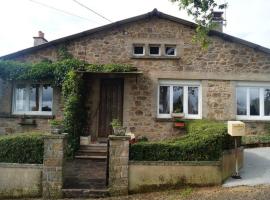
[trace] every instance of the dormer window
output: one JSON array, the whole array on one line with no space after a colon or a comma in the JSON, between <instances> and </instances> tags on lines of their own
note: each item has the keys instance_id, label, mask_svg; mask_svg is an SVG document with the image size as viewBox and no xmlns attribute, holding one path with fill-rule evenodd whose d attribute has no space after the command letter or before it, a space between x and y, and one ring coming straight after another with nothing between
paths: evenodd
<instances>
[{"instance_id":1,"label":"dormer window","mask_svg":"<svg viewBox=\"0 0 270 200\"><path fill-rule=\"evenodd\" d=\"M166 45L165 48L165 55L168 56L176 56L176 46L174 45Z\"/></svg>"},{"instance_id":2,"label":"dormer window","mask_svg":"<svg viewBox=\"0 0 270 200\"><path fill-rule=\"evenodd\" d=\"M145 54L145 50L144 45L141 45L137 44L133 46L133 54L137 56L141 56Z\"/></svg>"},{"instance_id":3,"label":"dormer window","mask_svg":"<svg viewBox=\"0 0 270 200\"><path fill-rule=\"evenodd\" d=\"M158 45L149 45L149 54L152 56L159 56L160 54L160 46Z\"/></svg>"}]
</instances>

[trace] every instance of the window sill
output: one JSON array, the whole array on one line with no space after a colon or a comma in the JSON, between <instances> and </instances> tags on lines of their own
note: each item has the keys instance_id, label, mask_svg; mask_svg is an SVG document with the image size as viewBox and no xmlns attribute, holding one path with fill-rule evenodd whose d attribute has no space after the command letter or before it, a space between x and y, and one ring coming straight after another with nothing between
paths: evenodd
<instances>
[{"instance_id":1,"label":"window sill","mask_svg":"<svg viewBox=\"0 0 270 200\"><path fill-rule=\"evenodd\" d=\"M245 123L258 123L256 122L263 123L270 123L270 119L235 119L241 121Z\"/></svg>"},{"instance_id":2,"label":"window sill","mask_svg":"<svg viewBox=\"0 0 270 200\"><path fill-rule=\"evenodd\" d=\"M28 114L24 115L12 114L0 114L0 118L25 118L30 119L28 118L33 119L53 119L56 117L53 115L32 115Z\"/></svg>"},{"instance_id":3,"label":"window sill","mask_svg":"<svg viewBox=\"0 0 270 200\"><path fill-rule=\"evenodd\" d=\"M173 118L162 118L156 117L158 118L154 118L156 122L175 122L175 119ZM193 120L202 119L200 118L180 118L180 120L186 121Z\"/></svg>"},{"instance_id":4,"label":"window sill","mask_svg":"<svg viewBox=\"0 0 270 200\"><path fill-rule=\"evenodd\" d=\"M181 58L178 56L145 56L141 55L143 56L137 56L133 55L129 58L134 59L153 59L168 60L177 60Z\"/></svg>"}]
</instances>

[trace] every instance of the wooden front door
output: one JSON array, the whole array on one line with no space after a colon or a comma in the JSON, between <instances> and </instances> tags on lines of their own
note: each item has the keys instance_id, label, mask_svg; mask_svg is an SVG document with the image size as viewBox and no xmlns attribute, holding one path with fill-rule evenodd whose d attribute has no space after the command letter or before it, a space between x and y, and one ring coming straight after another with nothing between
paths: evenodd
<instances>
[{"instance_id":1,"label":"wooden front door","mask_svg":"<svg viewBox=\"0 0 270 200\"><path fill-rule=\"evenodd\" d=\"M112 134L112 128L110 124L113 119L119 119L122 123L123 117L123 79L101 79L100 94L100 103L99 114L98 137L101 138L108 137L108 135Z\"/></svg>"}]
</instances>

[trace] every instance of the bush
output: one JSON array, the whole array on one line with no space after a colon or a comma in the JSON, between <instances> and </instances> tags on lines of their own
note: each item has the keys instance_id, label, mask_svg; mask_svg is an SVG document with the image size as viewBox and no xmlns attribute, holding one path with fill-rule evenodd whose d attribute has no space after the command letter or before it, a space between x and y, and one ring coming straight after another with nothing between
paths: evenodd
<instances>
[{"instance_id":1,"label":"bush","mask_svg":"<svg viewBox=\"0 0 270 200\"><path fill-rule=\"evenodd\" d=\"M253 144L259 144L270 143L270 134L267 134L263 135L254 135L246 136L242 137L242 142L244 145Z\"/></svg>"},{"instance_id":2,"label":"bush","mask_svg":"<svg viewBox=\"0 0 270 200\"><path fill-rule=\"evenodd\" d=\"M187 123L187 130L188 134L179 139L165 141L159 142L142 142L131 145L130 150L130 159L133 160L158 161L158 160L169 161L214 161L219 159L223 150L231 148L233 144L232 139L227 133L227 128L226 124L217 122L201 120L195 120Z\"/></svg>"},{"instance_id":3,"label":"bush","mask_svg":"<svg viewBox=\"0 0 270 200\"><path fill-rule=\"evenodd\" d=\"M40 133L29 133L27 134L18 134L12 135L0 136L0 162L13 163L31 163L42 164L43 162L43 156L44 146L43 135Z\"/></svg>"}]
</instances>

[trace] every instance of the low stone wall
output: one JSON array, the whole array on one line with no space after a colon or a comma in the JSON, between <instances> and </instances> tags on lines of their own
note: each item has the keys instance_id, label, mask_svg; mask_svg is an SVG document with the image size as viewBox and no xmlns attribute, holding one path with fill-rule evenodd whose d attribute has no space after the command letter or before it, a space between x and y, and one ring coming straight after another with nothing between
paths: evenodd
<instances>
[{"instance_id":1,"label":"low stone wall","mask_svg":"<svg viewBox=\"0 0 270 200\"><path fill-rule=\"evenodd\" d=\"M235 170L235 150L227 150L229 151L224 151L221 159L222 163L221 170L222 168L222 182L226 180L229 176L230 177ZM241 147L237 149L238 163L239 169L243 167L244 157L244 149L245 148Z\"/></svg>"},{"instance_id":2,"label":"low stone wall","mask_svg":"<svg viewBox=\"0 0 270 200\"><path fill-rule=\"evenodd\" d=\"M27 164L7 163L0 163L0 199L2 198L35 197L40 197L42 194L42 173L43 165L41 164Z\"/></svg>"},{"instance_id":3,"label":"low stone wall","mask_svg":"<svg viewBox=\"0 0 270 200\"><path fill-rule=\"evenodd\" d=\"M224 151L222 158L218 161L151 161L129 161L129 192L140 192L153 190L164 187L175 187L183 185L196 185L200 186L219 185L234 172L235 166L235 157L234 150ZM239 159L239 167L242 167L243 163L243 149L239 147L238 151Z\"/></svg>"}]
</instances>

